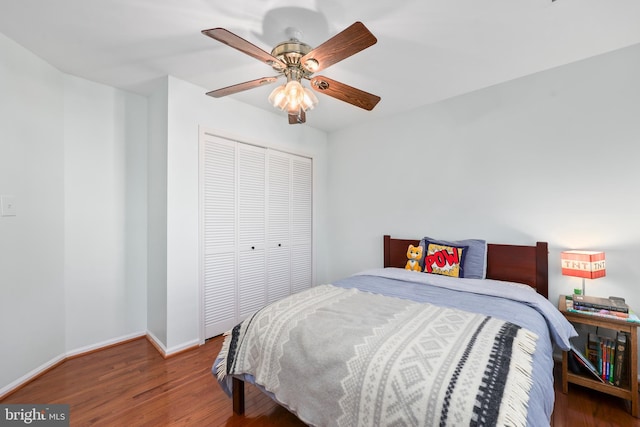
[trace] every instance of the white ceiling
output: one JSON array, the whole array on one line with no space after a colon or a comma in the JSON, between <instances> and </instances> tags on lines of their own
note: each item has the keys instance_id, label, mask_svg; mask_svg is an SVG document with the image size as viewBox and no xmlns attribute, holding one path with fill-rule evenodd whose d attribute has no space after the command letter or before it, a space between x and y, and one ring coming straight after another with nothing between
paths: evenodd
<instances>
[{"instance_id":1,"label":"white ceiling","mask_svg":"<svg viewBox=\"0 0 640 427\"><path fill-rule=\"evenodd\" d=\"M377 44L324 70L320 74L383 97L375 109L369 112L320 94L318 106L307 114L307 125L330 132L356 123L390 116L424 105L634 44L640 43L640 0L440 0L223 0L0 0L0 32L36 54L63 72L112 86L144 94L149 82L168 74L203 87L203 92L274 74L273 70L256 60L201 34L202 29L223 27L269 52L274 45L287 39L285 29L293 26L303 32L302 41L317 46L356 21L362 21L378 39ZM275 110L266 100L275 84L232 95L235 99L278 114L286 121L286 114ZM226 101L209 97L211 103Z\"/></svg>"}]
</instances>

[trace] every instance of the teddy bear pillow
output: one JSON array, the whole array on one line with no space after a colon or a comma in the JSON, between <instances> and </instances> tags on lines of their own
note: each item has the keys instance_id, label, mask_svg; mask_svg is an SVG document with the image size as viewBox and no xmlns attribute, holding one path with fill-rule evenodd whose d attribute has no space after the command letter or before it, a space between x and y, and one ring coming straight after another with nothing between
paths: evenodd
<instances>
[{"instance_id":1,"label":"teddy bear pillow","mask_svg":"<svg viewBox=\"0 0 640 427\"><path fill-rule=\"evenodd\" d=\"M411 244L407 250L407 257L408 259L405 268L407 270L421 272L422 270L421 264L423 255L423 246L415 246Z\"/></svg>"}]
</instances>

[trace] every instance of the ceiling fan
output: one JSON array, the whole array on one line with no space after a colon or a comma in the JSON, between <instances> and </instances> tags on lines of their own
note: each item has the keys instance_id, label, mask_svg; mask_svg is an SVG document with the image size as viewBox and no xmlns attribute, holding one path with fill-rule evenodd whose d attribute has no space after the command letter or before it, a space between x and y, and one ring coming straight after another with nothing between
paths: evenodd
<instances>
[{"instance_id":1,"label":"ceiling fan","mask_svg":"<svg viewBox=\"0 0 640 427\"><path fill-rule=\"evenodd\" d=\"M301 85L301 79L309 80L311 88L318 92L367 110L372 110L380 100L380 97L323 76L312 75L371 46L377 42L375 36L360 22L356 22L314 49L297 39L299 32L293 31L289 32L290 40L280 43L269 53L223 28L215 28L201 31L202 33L263 62L279 73L275 76L259 78L208 92L207 95L218 98L275 82L278 78L285 76L288 82L276 88L269 97L269 101L276 107L287 111L290 124L302 123L306 121L306 110L314 108L318 101L313 92Z\"/></svg>"}]
</instances>

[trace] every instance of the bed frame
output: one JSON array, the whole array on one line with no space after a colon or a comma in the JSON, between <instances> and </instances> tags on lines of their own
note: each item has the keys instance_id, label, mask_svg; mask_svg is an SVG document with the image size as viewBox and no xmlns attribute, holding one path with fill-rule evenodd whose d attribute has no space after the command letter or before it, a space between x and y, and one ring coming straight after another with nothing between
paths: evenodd
<instances>
[{"instance_id":1,"label":"bed frame","mask_svg":"<svg viewBox=\"0 0 640 427\"><path fill-rule=\"evenodd\" d=\"M535 246L529 246L498 244L488 244L487 259L487 278L526 284L532 287L540 294L548 299L548 246L546 242L537 242ZM407 249L409 244L418 245L420 240L392 238L388 235L384 235L384 267L397 267L404 268L407 260Z\"/></svg>"},{"instance_id":2,"label":"bed frame","mask_svg":"<svg viewBox=\"0 0 640 427\"><path fill-rule=\"evenodd\" d=\"M535 246L529 246L498 244L488 244L487 259L487 278L491 279L508 281L526 284L532 287L541 295L548 298L548 246L546 242L537 242ZM404 268L407 260L407 249L409 244L418 245L420 240L390 238L389 234L384 236L384 267L395 267ZM239 415L244 414L245 406L244 381L233 377L233 412Z\"/></svg>"}]
</instances>

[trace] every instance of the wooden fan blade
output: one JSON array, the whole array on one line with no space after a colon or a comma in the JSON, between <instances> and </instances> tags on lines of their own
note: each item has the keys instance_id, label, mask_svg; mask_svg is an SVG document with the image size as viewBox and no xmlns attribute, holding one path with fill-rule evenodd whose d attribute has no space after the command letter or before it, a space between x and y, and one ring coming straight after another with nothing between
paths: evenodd
<instances>
[{"instance_id":1,"label":"wooden fan blade","mask_svg":"<svg viewBox=\"0 0 640 427\"><path fill-rule=\"evenodd\" d=\"M373 109L380 100L380 97L350 86L322 76L317 76L310 79L311 87L316 91L325 94L369 111Z\"/></svg>"},{"instance_id":2,"label":"wooden fan blade","mask_svg":"<svg viewBox=\"0 0 640 427\"><path fill-rule=\"evenodd\" d=\"M300 109L299 113L295 114L289 113L288 116L289 124L298 124L305 123L306 121L306 114L304 110Z\"/></svg>"},{"instance_id":3,"label":"wooden fan blade","mask_svg":"<svg viewBox=\"0 0 640 427\"><path fill-rule=\"evenodd\" d=\"M300 61L307 71L314 73L326 68L363 50L371 46L377 42L376 38L360 21L355 23L303 56Z\"/></svg>"},{"instance_id":4,"label":"wooden fan blade","mask_svg":"<svg viewBox=\"0 0 640 427\"><path fill-rule=\"evenodd\" d=\"M221 28L213 28L215 29L201 30L202 34L206 35L225 44L259 60L270 66L283 70L287 67L282 61L244 39L225 29Z\"/></svg>"},{"instance_id":5,"label":"wooden fan blade","mask_svg":"<svg viewBox=\"0 0 640 427\"><path fill-rule=\"evenodd\" d=\"M279 77L263 77L261 78L250 81L207 92L207 95L218 98L233 94L250 89L266 84L274 83Z\"/></svg>"}]
</instances>

